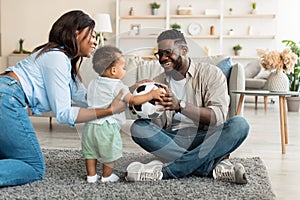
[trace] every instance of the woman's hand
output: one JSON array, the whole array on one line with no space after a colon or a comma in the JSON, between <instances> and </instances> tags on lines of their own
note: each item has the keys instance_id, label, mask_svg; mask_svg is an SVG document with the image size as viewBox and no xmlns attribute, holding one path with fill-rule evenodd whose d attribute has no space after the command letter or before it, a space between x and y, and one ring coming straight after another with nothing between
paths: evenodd
<instances>
[{"instance_id":1,"label":"woman's hand","mask_svg":"<svg viewBox=\"0 0 300 200\"><path fill-rule=\"evenodd\" d=\"M92 108L88 109L86 108L80 108L78 115L75 122L77 123L81 123L86 122L104 117L112 115L112 114L119 113L125 110L126 108L126 104L125 102L121 100L121 98L123 94L123 90L122 89L112 102L108 108Z\"/></svg>"},{"instance_id":2,"label":"woman's hand","mask_svg":"<svg viewBox=\"0 0 300 200\"><path fill-rule=\"evenodd\" d=\"M112 110L112 114L120 113L121 112L125 111L126 107L126 103L125 102L121 100L121 98L123 94L123 90L124 89L120 90L119 94L115 97L110 106L111 110Z\"/></svg>"}]
</instances>

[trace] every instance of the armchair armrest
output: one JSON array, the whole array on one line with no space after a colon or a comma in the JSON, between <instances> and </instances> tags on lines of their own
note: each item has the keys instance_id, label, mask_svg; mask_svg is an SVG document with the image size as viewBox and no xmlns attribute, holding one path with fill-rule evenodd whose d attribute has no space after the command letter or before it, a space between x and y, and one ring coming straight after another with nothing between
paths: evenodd
<instances>
[{"instance_id":1,"label":"armchair armrest","mask_svg":"<svg viewBox=\"0 0 300 200\"><path fill-rule=\"evenodd\" d=\"M235 90L245 90L245 78L244 67L239 63L237 63L232 66L232 67L229 80L229 86L230 104L228 115L228 118L232 117L235 115L237 108L240 94L235 94L230 91Z\"/></svg>"}]
</instances>

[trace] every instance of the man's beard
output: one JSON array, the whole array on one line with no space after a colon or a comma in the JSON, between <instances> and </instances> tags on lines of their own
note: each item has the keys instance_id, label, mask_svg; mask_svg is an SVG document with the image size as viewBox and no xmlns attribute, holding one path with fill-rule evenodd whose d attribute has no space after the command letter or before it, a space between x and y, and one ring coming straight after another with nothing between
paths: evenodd
<instances>
[{"instance_id":1,"label":"man's beard","mask_svg":"<svg viewBox=\"0 0 300 200\"><path fill-rule=\"evenodd\" d=\"M178 74L180 69L182 68L182 56L180 56L176 59L178 60L175 60L171 58L171 62L172 61L174 65L172 70L166 71L165 72L167 75Z\"/></svg>"},{"instance_id":2,"label":"man's beard","mask_svg":"<svg viewBox=\"0 0 300 200\"><path fill-rule=\"evenodd\" d=\"M177 71L179 71L182 67L182 56L179 56L176 61L173 61L174 65L173 69Z\"/></svg>"}]
</instances>

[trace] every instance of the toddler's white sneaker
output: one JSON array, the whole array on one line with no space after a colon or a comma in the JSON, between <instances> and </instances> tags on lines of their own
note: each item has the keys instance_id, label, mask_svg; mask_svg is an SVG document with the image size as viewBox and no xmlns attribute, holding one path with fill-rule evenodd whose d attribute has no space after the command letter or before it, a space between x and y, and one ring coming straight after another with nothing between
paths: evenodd
<instances>
[{"instance_id":1,"label":"toddler's white sneaker","mask_svg":"<svg viewBox=\"0 0 300 200\"><path fill-rule=\"evenodd\" d=\"M91 176L87 176L87 182L90 183L95 183L100 177L100 176L96 174L97 175Z\"/></svg>"},{"instance_id":2,"label":"toddler's white sneaker","mask_svg":"<svg viewBox=\"0 0 300 200\"><path fill-rule=\"evenodd\" d=\"M120 179L119 178L116 174L112 173L109 177L103 177L102 175L101 180L101 182L116 182Z\"/></svg>"}]
</instances>

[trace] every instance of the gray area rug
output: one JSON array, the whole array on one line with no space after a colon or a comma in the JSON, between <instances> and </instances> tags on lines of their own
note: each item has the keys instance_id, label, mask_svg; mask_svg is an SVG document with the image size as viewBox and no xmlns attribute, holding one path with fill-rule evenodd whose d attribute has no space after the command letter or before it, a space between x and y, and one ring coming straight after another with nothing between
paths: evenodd
<instances>
[{"instance_id":1,"label":"gray area rug","mask_svg":"<svg viewBox=\"0 0 300 200\"><path fill-rule=\"evenodd\" d=\"M275 199L269 180L266 168L260 158L256 157L252 158L231 158L231 162L241 162L245 167L247 174L248 184L244 185L239 185L220 181L216 181L211 178L192 177L173 180L165 180L154 182L126 182L124 178L127 165L131 162L136 161L147 162L156 158L149 154L142 154L124 153L124 157L117 162L115 173L121 177L121 181L116 183L102 183L88 184L85 179L85 163L79 150L43 150L47 166L46 178L43 180L20 186L8 187L0 188L0 199L111 199L109 200L119 199L212 199ZM101 174L101 168L99 163L99 174Z\"/></svg>"}]
</instances>

